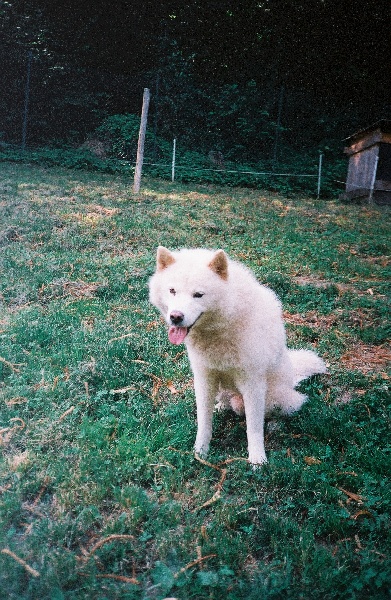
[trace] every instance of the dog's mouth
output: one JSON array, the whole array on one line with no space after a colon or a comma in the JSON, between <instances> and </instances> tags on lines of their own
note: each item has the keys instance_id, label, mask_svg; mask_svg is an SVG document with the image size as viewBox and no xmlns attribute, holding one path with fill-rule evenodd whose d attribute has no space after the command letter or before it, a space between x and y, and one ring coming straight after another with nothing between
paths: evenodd
<instances>
[{"instance_id":1,"label":"dog's mouth","mask_svg":"<svg viewBox=\"0 0 391 600\"><path fill-rule=\"evenodd\" d=\"M168 337L170 342L175 345L179 345L184 342L184 340L189 332L189 328L185 327L171 326L168 331Z\"/></svg>"},{"instance_id":2,"label":"dog's mouth","mask_svg":"<svg viewBox=\"0 0 391 600\"><path fill-rule=\"evenodd\" d=\"M168 337L170 342L175 345L179 345L184 342L185 339L191 329L197 322L203 313L201 313L193 323L190 327L170 326L168 330Z\"/></svg>"}]
</instances>

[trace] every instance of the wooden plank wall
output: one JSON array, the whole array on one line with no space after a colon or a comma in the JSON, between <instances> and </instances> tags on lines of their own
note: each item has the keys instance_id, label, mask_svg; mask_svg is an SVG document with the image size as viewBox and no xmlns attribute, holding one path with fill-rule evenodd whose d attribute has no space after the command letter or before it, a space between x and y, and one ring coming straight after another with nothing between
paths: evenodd
<instances>
[{"instance_id":1,"label":"wooden plank wall","mask_svg":"<svg viewBox=\"0 0 391 600\"><path fill-rule=\"evenodd\" d=\"M349 161L346 188L346 192L353 192L357 190L369 190L371 186L371 182L375 165L376 159L379 153L379 147L377 143L366 149L351 155Z\"/></svg>"}]
</instances>

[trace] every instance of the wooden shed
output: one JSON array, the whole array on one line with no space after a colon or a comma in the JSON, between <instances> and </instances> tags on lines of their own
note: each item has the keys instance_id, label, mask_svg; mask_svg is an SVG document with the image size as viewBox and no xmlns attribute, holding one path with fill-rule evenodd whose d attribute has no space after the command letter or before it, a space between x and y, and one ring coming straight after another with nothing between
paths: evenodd
<instances>
[{"instance_id":1,"label":"wooden shed","mask_svg":"<svg viewBox=\"0 0 391 600\"><path fill-rule=\"evenodd\" d=\"M350 136L345 140L346 144L344 151L349 157L348 173L345 192L341 197L345 199L357 199L373 201L379 204L391 204L391 121L384 119Z\"/></svg>"}]
</instances>

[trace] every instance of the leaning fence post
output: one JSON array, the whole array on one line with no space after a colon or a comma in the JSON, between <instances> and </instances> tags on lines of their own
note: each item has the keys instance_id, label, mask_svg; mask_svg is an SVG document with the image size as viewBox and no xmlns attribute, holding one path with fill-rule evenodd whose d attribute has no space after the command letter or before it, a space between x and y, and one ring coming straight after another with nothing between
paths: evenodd
<instances>
[{"instance_id":1,"label":"leaning fence post","mask_svg":"<svg viewBox=\"0 0 391 600\"><path fill-rule=\"evenodd\" d=\"M173 146L172 163L172 182L174 182L175 178L175 169L176 151L176 138L174 138L173 142Z\"/></svg>"},{"instance_id":2,"label":"leaning fence post","mask_svg":"<svg viewBox=\"0 0 391 600\"><path fill-rule=\"evenodd\" d=\"M321 184L322 170L323 154L324 153L320 152L319 157L318 175L317 194L317 199L319 199L320 198Z\"/></svg>"},{"instance_id":3,"label":"leaning fence post","mask_svg":"<svg viewBox=\"0 0 391 600\"><path fill-rule=\"evenodd\" d=\"M134 182L133 189L134 193L138 193L140 189L141 178L143 161L144 153L144 147L148 114L149 103L150 99L150 92L148 88L144 88L142 111L139 134L137 154L136 164L134 178Z\"/></svg>"}]
</instances>

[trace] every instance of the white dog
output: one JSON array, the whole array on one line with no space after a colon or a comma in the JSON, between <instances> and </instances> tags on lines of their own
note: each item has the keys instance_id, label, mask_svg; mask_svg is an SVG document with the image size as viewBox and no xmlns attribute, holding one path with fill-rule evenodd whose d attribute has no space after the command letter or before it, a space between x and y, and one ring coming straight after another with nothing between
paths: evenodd
<instances>
[{"instance_id":1,"label":"white dog","mask_svg":"<svg viewBox=\"0 0 391 600\"><path fill-rule=\"evenodd\" d=\"M188 249L172 252L161 246L157 252L157 270L150 280L150 301L159 309L169 326L168 335L172 344L185 342L194 376L198 428L195 444L196 453L206 455L212 435L212 417L215 400L220 399L220 405L232 407L236 412L245 412L246 417L249 461L254 464L266 463L263 432L265 412L279 406L286 415L301 408L307 398L293 388L298 382L316 373L325 373L325 363L312 351L287 349L281 305L273 291L257 282L252 273L242 265L229 259L223 250Z\"/></svg>"}]
</instances>

